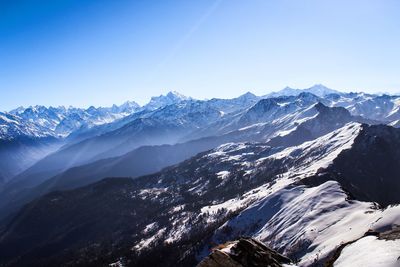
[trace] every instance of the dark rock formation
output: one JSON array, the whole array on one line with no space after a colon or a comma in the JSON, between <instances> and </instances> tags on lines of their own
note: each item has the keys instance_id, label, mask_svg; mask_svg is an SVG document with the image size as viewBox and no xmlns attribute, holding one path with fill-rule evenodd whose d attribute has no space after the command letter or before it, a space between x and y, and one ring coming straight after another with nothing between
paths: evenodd
<instances>
[{"instance_id":1,"label":"dark rock formation","mask_svg":"<svg viewBox=\"0 0 400 267\"><path fill-rule=\"evenodd\" d=\"M262 266L279 267L283 264L287 264L291 263L291 260L275 251L269 248L263 244L253 239L243 238L232 243L228 243L226 247L221 246L213 251L209 256L199 263L197 267L255 267Z\"/></svg>"}]
</instances>

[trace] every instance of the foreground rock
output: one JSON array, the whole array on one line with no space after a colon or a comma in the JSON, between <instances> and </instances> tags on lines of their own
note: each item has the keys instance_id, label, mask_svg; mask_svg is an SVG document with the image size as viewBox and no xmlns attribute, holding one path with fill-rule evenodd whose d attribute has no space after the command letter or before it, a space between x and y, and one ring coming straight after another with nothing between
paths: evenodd
<instances>
[{"instance_id":1,"label":"foreground rock","mask_svg":"<svg viewBox=\"0 0 400 267\"><path fill-rule=\"evenodd\" d=\"M198 267L242 267L253 266L251 267L264 266L277 267L284 266L281 264L287 264L291 263L291 260L275 251L267 247L263 244L253 239L242 238L242 239L217 247L208 257L198 264Z\"/></svg>"}]
</instances>

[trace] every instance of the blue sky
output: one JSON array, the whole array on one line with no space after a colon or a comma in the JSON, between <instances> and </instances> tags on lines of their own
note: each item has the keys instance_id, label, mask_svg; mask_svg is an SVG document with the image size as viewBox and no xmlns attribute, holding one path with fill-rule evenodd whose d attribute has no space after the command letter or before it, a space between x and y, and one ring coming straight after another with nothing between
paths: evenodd
<instances>
[{"instance_id":1,"label":"blue sky","mask_svg":"<svg viewBox=\"0 0 400 267\"><path fill-rule=\"evenodd\" d=\"M400 1L356 1L294 1L242 0L154 1L50 0L22 1L0 0L0 111L23 105L43 104L48 105L102 106L132 100L143 104L153 95L158 95L173 90L198 98L233 97L248 91L261 95L287 86L303 88L319 83L338 90L375 92L382 91L393 93L400 92Z\"/></svg>"}]
</instances>

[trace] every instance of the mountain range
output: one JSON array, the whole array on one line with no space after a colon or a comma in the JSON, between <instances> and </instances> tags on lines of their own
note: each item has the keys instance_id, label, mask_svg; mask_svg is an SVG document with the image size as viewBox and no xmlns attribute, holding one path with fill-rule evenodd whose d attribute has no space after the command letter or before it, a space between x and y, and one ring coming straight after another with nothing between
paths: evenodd
<instances>
[{"instance_id":1,"label":"mountain range","mask_svg":"<svg viewBox=\"0 0 400 267\"><path fill-rule=\"evenodd\" d=\"M260 97L248 92L236 98L199 100L174 92L151 98L148 104L141 106L132 101L110 107L87 108L31 106L0 113L0 266L197 266L264 266L350 266L358 253L362 258L356 260L360 266L396 266L400 252L400 128L400 96L341 92L319 84L305 89L286 88Z\"/></svg>"}]
</instances>

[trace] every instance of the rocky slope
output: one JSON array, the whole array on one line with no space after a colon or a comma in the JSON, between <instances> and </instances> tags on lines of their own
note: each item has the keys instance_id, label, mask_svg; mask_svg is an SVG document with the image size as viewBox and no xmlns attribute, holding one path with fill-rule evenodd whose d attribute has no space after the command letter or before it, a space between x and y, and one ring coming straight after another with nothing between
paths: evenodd
<instances>
[{"instance_id":1,"label":"rocky slope","mask_svg":"<svg viewBox=\"0 0 400 267\"><path fill-rule=\"evenodd\" d=\"M237 241L229 242L225 244L221 245L214 249L212 253L197 265L197 267L260 267L264 266L277 267L289 266L291 260L275 251L270 249L263 244L253 239L242 238Z\"/></svg>"}]
</instances>

